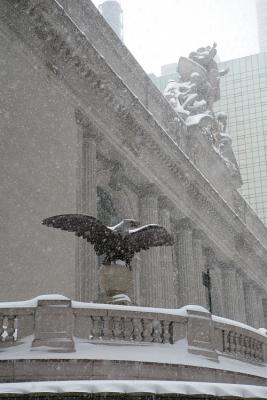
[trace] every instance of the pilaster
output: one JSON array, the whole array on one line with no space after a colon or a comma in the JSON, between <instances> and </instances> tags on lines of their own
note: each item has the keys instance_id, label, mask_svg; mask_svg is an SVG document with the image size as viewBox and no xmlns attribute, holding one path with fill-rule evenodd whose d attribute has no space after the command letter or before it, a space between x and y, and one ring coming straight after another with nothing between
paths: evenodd
<instances>
[{"instance_id":1,"label":"pilaster","mask_svg":"<svg viewBox=\"0 0 267 400\"><path fill-rule=\"evenodd\" d=\"M256 286L256 291L258 310L258 320L259 328L264 328L265 326L264 310L263 305L263 301L265 293L264 294L263 290Z\"/></svg>"},{"instance_id":2,"label":"pilaster","mask_svg":"<svg viewBox=\"0 0 267 400\"><path fill-rule=\"evenodd\" d=\"M259 313L258 306L258 300L255 286L253 282L251 281L247 281L244 283L245 299L245 306L246 312L247 324L256 328L258 328L260 324L258 323L260 322L258 317Z\"/></svg>"},{"instance_id":3,"label":"pilaster","mask_svg":"<svg viewBox=\"0 0 267 400\"><path fill-rule=\"evenodd\" d=\"M160 249L160 258L161 266L160 270L161 278L161 297L162 301L161 306L168 308L175 308L174 286L174 282L173 275L174 277L173 264L173 248L170 246L162 246ZM171 211L173 207L169 200L165 197L161 197L159 201L159 224L165 228L171 234L171 224L170 217Z\"/></svg>"},{"instance_id":4,"label":"pilaster","mask_svg":"<svg viewBox=\"0 0 267 400\"><path fill-rule=\"evenodd\" d=\"M244 282L244 278L243 274L241 270L237 270L236 273L236 277L237 289L238 297L239 315L239 319L238 319L240 322L247 323L246 310L245 305L245 301Z\"/></svg>"},{"instance_id":5,"label":"pilaster","mask_svg":"<svg viewBox=\"0 0 267 400\"><path fill-rule=\"evenodd\" d=\"M182 306L191 304L195 304L195 284L193 276L194 274L194 265L193 242L193 228L189 218L185 218L180 220L178 224L177 247L177 255L178 273L179 291L180 303Z\"/></svg>"},{"instance_id":6,"label":"pilaster","mask_svg":"<svg viewBox=\"0 0 267 400\"><path fill-rule=\"evenodd\" d=\"M232 263L227 264L225 263L221 263L222 273L223 278L224 300L225 317L231 319L235 320L239 320L239 308L237 287L236 274L236 269Z\"/></svg>"},{"instance_id":7,"label":"pilaster","mask_svg":"<svg viewBox=\"0 0 267 400\"><path fill-rule=\"evenodd\" d=\"M96 127L91 122L84 118L81 112L78 109L75 113L76 121L78 128L78 142L79 146L78 171L77 206L77 212L86 214L97 217L97 193L96 170L96 156L98 136L98 132ZM97 299L98 293L98 281L97 277L98 261L93 246L83 239L78 238L76 248L76 298L83 301L93 301Z\"/></svg>"},{"instance_id":8,"label":"pilaster","mask_svg":"<svg viewBox=\"0 0 267 400\"><path fill-rule=\"evenodd\" d=\"M195 287L195 291L193 295L194 304L200 305L207 308L206 289L203 283L203 273L205 269L203 253L203 245L202 247L203 240L203 236L202 232L198 230L194 230L192 238L193 240L193 259L194 259L192 271L193 275L193 279Z\"/></svg>"},{"instance_id":9,"label":"pilaster","mask_svg":"<svg viewBox=\"0 0 267 400\"><path fill-rule=\"evenodd\" d=\"M162 301L161 294L161 272L160 253L160 249L156 247L142 252L142 264L140 272L140 289L141 305L150 307L161 306ZM158 223L158 192L155 185L149 184L140 188L140 221L144 224Z\"/></svg>"}]
</instances>

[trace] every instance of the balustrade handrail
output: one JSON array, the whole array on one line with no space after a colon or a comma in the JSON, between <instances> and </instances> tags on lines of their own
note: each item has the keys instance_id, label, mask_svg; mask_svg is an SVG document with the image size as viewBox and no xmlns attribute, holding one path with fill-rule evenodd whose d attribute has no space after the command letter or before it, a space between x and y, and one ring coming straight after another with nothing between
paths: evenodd
<instances>
[{"instance_id":1,"label":"balustrade handrail","mask_svg":"<svg viewBox=\"0 0 267 400\"><path fill-rule=\"evenodd\" d=\"M254 328L244 324L212 315L201 306L187 306L176 310L170 309L85 303L72 301L63 296L41 296L25 302L0 303L0 345L11 344L18 339L31 335L40 336L42 332L42 324L38 327L41 318L49 318L55 322L55 329L59 329L56 321L59 315L63 314L63 325L59 328L64 331L65 322L69 339L73 336L91 341L131 342L135 344L142 343L152 343L173 344L183 338L187 337L189 351L200 351L199 354L212 353L217 357L221 355L249 362L264 363L264 347L267 343L267 330ZM51 323L50 339L54 337L54 327ZM206 337L203 341L202 331L206 331ZM199 350L202 345L204 350ZM64 320L64 314L68 319Z\"/></svg>"}]
</instances>

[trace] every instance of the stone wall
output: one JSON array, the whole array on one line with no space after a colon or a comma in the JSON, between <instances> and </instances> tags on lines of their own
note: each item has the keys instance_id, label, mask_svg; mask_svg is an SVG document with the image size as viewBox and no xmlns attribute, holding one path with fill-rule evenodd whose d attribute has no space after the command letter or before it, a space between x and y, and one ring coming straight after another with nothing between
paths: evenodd
<instances>
[{"instance_id":1,"label":"stone wall","mask_svg":"<svg viewBox=\"0 0 267 400\"><path fill-rule=\"evenodd\" d=\"M0 300L19 300L42 293L58 291L70 296L74 296L74 267L75 263L74 238L70 235L49 230L40 224L43 218L60 213L75 212L76 206L77 128L75 123L72 105L63 88L54 84L47 69L42 66L32 53L7 26L1 24L0 37L0 49L1 53L0 70L1 103L0 114L1 156L0 160L1 200L1 226L0 230L1 256L0 280L1 284Z\"/></svg>"}]
</instances>

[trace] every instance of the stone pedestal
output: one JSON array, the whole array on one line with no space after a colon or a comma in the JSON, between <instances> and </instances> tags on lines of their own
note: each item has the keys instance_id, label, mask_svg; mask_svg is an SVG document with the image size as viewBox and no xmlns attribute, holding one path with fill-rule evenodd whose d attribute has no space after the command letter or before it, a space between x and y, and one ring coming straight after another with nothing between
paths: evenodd
<instances>
[{"instance_id":1,"label":"stone pedestal","mask_svg":"<svg viewBox=\"0 0 267 400\"><path fill-rule=\"evenodd\" d=\"M67 299L63 300L54 300L38 300L37 308L35 314L35 329L34 331L35 337L32 343L32 347L47 346L52 352L74 352L75 348L73 338L73 315L71 305L71 300Z\"/></svg>"},{"instance_id":2,"label":"stone pedestal","mask_svg":"<svg viewBox=\"0 0 267 400\"><path fill-rule=\"evenodd\" d=\"M102 291L99 301L108 304L122 304L124 305L131 304L131 300L128 295L129 290L132 289L133 283L133 272L129 270L129 268L123 265L113 263L109 265L102 265L99 270L99 285Z\"/></svg>"},{"instance_id":3,"label":"stone pedestal","mask_svg":"<svg viewBox=\"0 0 267 400\"><path fill-rule=\"evenodd\" d=\"M198 311L190 309L187 309L188 321L187 335L188 345L188 351L191 353L200 355L217 360L218 356L215 350L214 335L214 328L211 317L211 314L203 309L203 311Z\"/></svg>"}]
</instances>

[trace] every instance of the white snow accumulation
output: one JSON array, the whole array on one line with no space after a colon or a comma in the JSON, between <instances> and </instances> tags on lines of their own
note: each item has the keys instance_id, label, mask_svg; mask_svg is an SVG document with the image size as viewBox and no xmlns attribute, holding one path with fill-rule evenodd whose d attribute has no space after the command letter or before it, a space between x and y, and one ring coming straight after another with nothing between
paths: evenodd
<instances>
[{"instance_id":1,"label":"white snow accumulation","mask_svg":"<svg viewBox=\"0 0 267 400\"><path fill-rule=\"evenodd\" d=\"M117 342L97 341L93 342L88 339L74 338L76 351L72 353L56 353L47 347L37 347L31 348L33 336L24 337L16 346L5 347L0 350L0 360L43 359L69 359L106 360L148 362L163 363L178 365L186 365L224 370L248 374L255 376L267 378L267 365L256 365L222 356L219 356L218 361L188 352L187 339L183 339L173 344L147 343Z\"/></svg>"},{"instance_id":2,"label":"white snow accumulation","mask_svg":"<svg viewBox=\"0 0 267 400\"><path fill-rule=\"evenodd\" d=\"M203 395L224 396L233 396L243 398L267 398L267 388L259 386L231 384L215 383L191 382L154 381L144 380L94 380L90 381L58 381L36 382L10 383L0 384L0 393L16 393L20 394L33 393L96 393L142 393L165 394Z\"/></svg>"},{"instance_id":3,"label":"white snow accumulation","mask_svg":"<svg viewBox=\"0 0 267 400\"><path fill-rule=\"evenodd\" d=\"M156 308L149 307L129 306L111 305L107 304L91 303L84 302L72 301L72 307L75 308L101 309L114 310L118 310L142 312L142 313L146 312L153 313L168 314L177 316L177 315L186 317L188 315L187 311L189 310L208 313L208 310L201 306L197 305L187 305L178 309ZM59 294L45 294L26 301L4 302L0 302L0 308L14 308L33 307L37 307L38 300L70 300L69 298ZM235 326L242 328L247 329L258 334L266 337L267 333L267 330L264 328L257 329L243 323L214 315L212 315L212 319L217 322L223 323Z\"/></svg>"},{"instance_id":4,"label":"white snow accumulation","mask_svg":"<svg viewBox=\"0 0 267 400\"><path fill-rule=\"evenodd\" d=\"M0 360L37 359L72 359L105 360L130 361L164 363L178 365L188 365L198 367L203 367L242 373L267 378L267 364L258 365L226 357L219 355L218 360L209 359L203 356L194 354L188 352L188 344L186 338L178 341L174 344L149 343L141 342L141 343L121 341L108 341L83 339L76 337L74 339L76 351L72 353L55 353L46 347L31 347L33 336L29 336L21 339L15 345L11 345L0 349ZM103 309L112 309L144 312L188 316L187 310L192 310L200 312L207 312L204 307L192 305L186 306L176 310L171 309L125 306L78 302L72 301L72 308ZM59 295L44 295L31 300L19 302L5 303L0 303L0 308L36 307L38 300L65 300L69 298ZM262 336L266 336L266 329L255 329L247 325L238 322L215 316L211 316L215 322L233 325L250 330Z\"/></svg>"}]
</instances>

